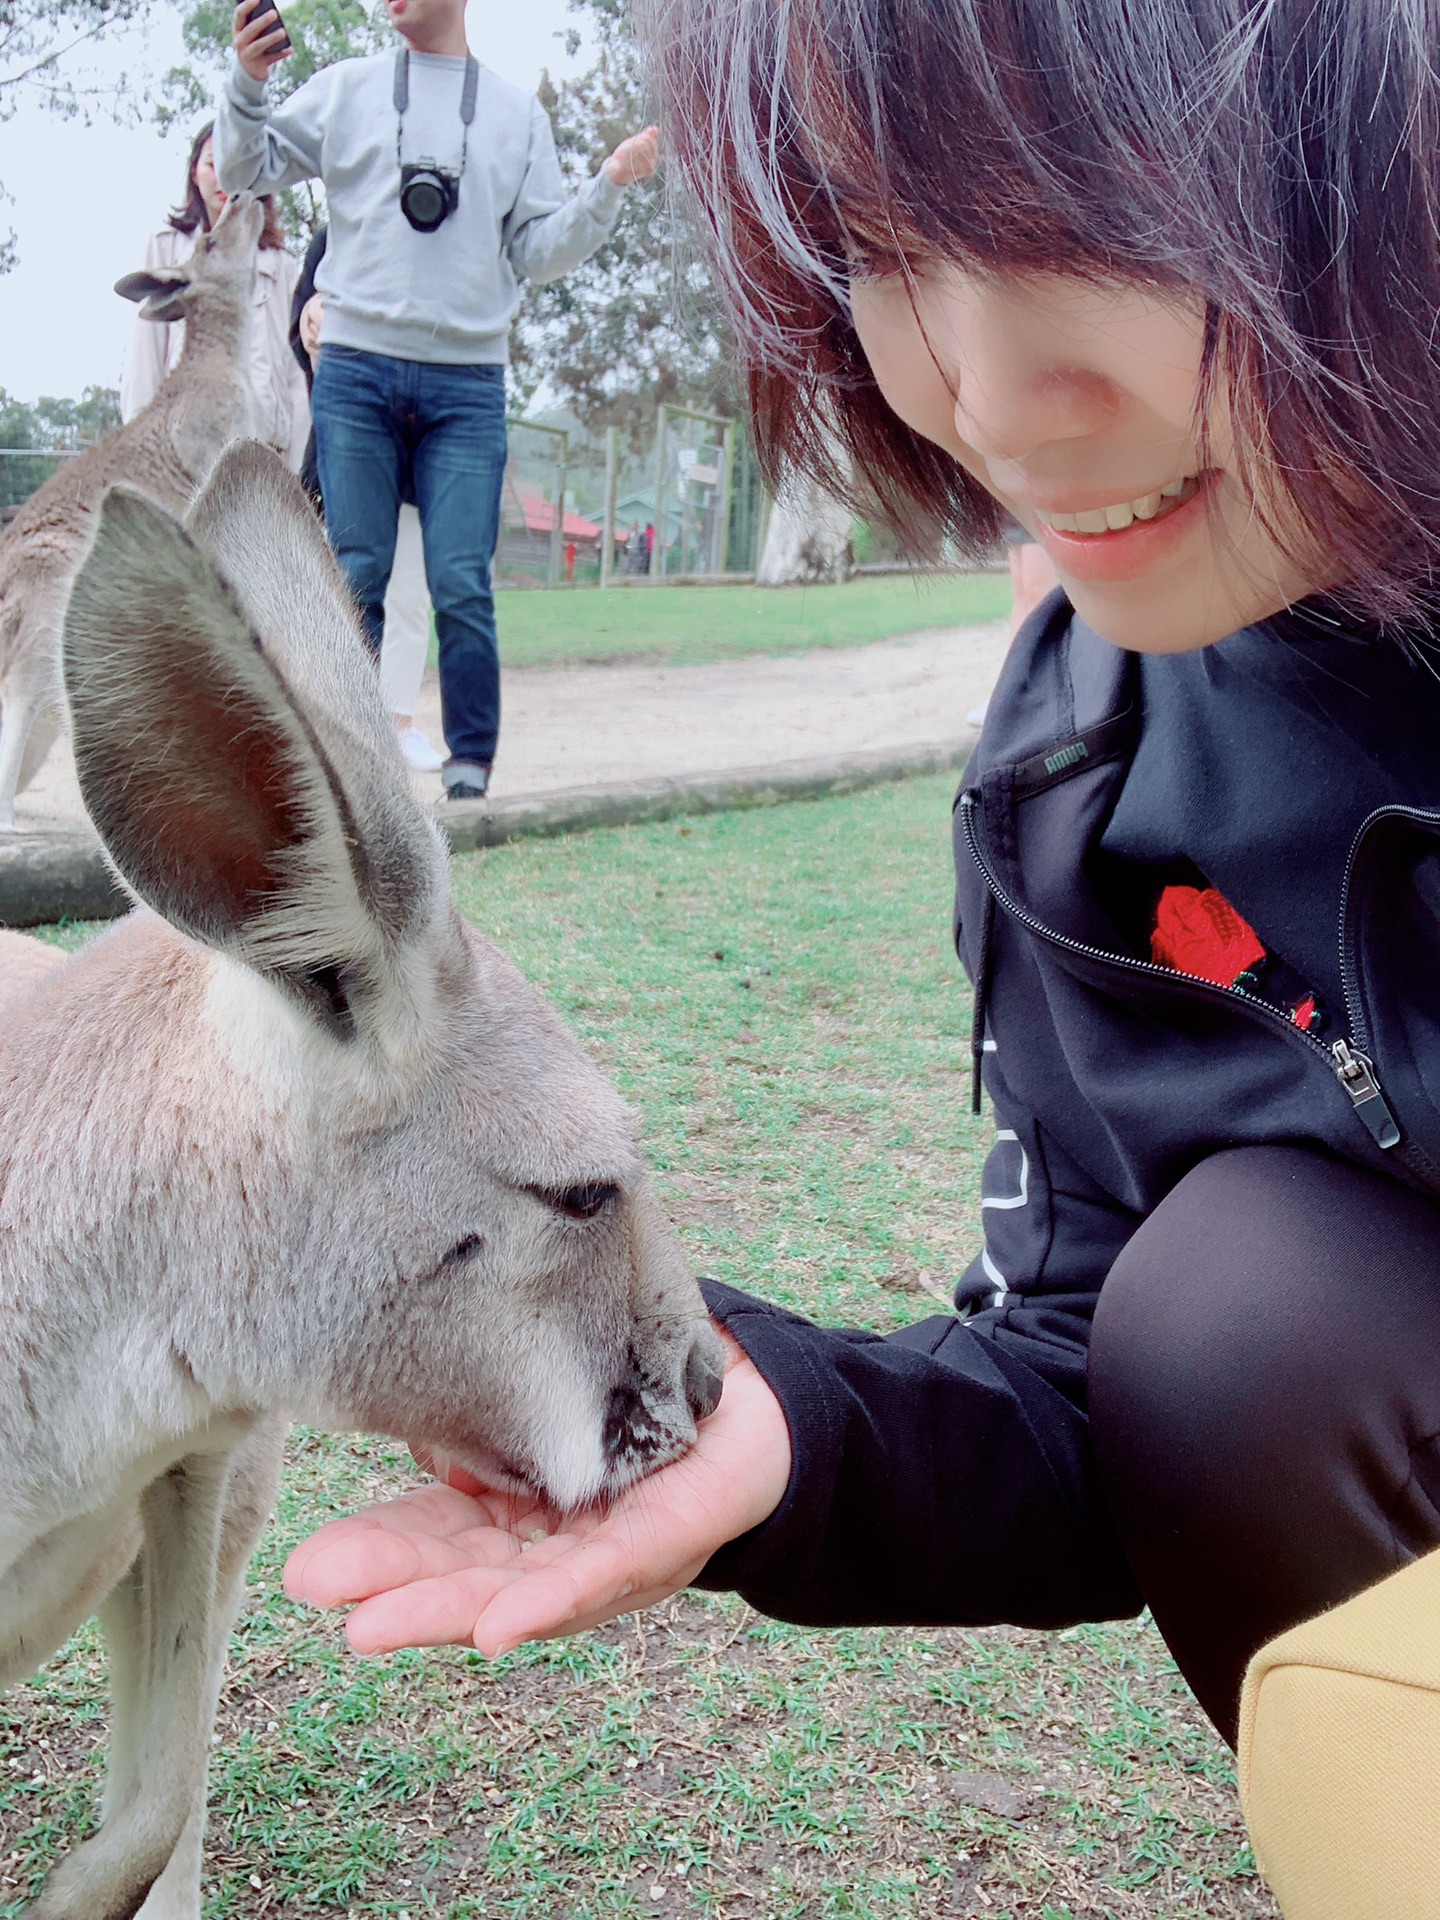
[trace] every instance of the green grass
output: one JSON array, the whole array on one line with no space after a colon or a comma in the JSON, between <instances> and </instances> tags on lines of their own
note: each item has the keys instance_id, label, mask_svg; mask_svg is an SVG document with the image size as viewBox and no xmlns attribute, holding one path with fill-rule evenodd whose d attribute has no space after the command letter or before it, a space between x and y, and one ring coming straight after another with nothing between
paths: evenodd
<instances>
[{"instance_id":1,"label":"green grass","mask_svg":"<svg viewBox=\"0 0 1440 1920\"><path fill-rule=\"evenodd\" d=\"M863 577L842 585L764 590L746 586L693 588L657 586L598 591L499 591L495 597L502 658L508 667L548 667L644 657L676 664L703 664L753 653L772 655L819 647L848 647L931 627L983 623L1005 617L1012 599L1008 578L1000 574Z\"/></svg>"},{"instance_id":2,"label":"green grass","mask_svg":"<svg viewBox=\"0 0 1440 1920\"><path fill-rule=\"evenodd\" d=\"M297 1610L278 1593L287 1548L326 1516L413 1483L413 1469L393 1446L297 1433L281 1507L250 1576L255 1601L237 1633L212 1780L206 1911L212 1920L321 1914L523 1920L950 1920L1260 1920L1275 1916L1246 1852L1228 1757L1205 1727L1151 1628L1128 1623L1054 1633L798 1629L761 1619L733 1598L686 1595L646 1616L490 1663L458 1650L361 1662L348 1652L337 1622ZM697 1266L822 1316L887 1328L939 1310L925 1290L951 1280L976 1245L976 1177L990 1123L970 1120L964 1053L968 1005L949 947L948 781L933 779L844 799L508 846L455 863L459 904L545 986L641 1110L656 1177ZM85 1829L104 1733L97 1640L89 1633L0 1707L0 1915L10 1916L65 1838Z\"/></svg>"}]
</instances>

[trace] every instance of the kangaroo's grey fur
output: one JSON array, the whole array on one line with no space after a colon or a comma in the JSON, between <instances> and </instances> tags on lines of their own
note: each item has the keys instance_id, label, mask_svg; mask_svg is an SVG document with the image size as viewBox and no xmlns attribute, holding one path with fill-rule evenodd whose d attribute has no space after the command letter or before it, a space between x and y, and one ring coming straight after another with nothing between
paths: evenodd
<instances>
[{"instance_id":1,"label":"kangaroo's grey fur","mask_svg":"<svg viewBox=\"0 0 1440 1920\"><path fill-rule=\"evenodd\" d=\"M127 275L115 290L140 303L143 317L160 323L186 321L181 357L146 409L60 468L26 503L0 538L0 828L13 828L15 795L35 777L61 726L64 712L56 673L65 596L93 536L95 514L106 488L116 482L140 490L174 513L183 515L226 445L246 433L250 403L246 378L252 287L263 209L256 197L244 193L230 199L212 231L200 239L190 260L172 269Z\"/></svg>"},{"instance_id":2,"label":"kangaroo's grey fur","mask_svg":"<svg viewBox=\"0 0 1440 1920\"><path fill-rule=\"evenodd\" d=\"M605 1497L684 1450L719 1393L719 1351L692 1276L642 1174L631 1115L552 1010L453 910L441 840L414 800L345 589L299 487L269 451L246 441L226 452L184 528L138 493L109 492L65 617L63 671L83 792L111 858L144 907L66 961L13 934L0 942L0 1684L30 1672L98 1609L113 1653L114 1707L108 1784L99 1831L54 1870L32 1920L198 1920L205 1763L225 1644L249 1553L271 1504L284 1428L292 1418L434 1442L492 1476L540 1488L563 1507Z\"/></svg>"}]
</instances>

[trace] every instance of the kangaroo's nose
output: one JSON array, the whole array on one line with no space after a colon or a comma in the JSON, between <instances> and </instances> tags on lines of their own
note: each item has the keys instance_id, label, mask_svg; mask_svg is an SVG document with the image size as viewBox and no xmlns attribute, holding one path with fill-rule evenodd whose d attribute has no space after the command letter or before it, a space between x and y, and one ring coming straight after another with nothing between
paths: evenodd
<instances>
[{"instance_id":1,"label":"kangaroo's nose","mask_svg":"<svg viewBox=\"0 0 1440 1920\"><path fill-rule=\"evenodd\" d=\"M713 1412L720 1402L723 1383L723 1373L717 1357L717 1344L712 1336L696 1339L688 1355L684 1376L686 1399L697 1423Z\"/></svg>"}]
</instances>

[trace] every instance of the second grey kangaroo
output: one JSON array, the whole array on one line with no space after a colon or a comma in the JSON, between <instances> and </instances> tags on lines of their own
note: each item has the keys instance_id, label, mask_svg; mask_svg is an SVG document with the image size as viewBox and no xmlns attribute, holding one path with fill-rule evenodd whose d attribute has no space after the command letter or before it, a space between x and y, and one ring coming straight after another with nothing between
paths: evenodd
<instances>
[{"instance_id":1,"label":"second grey kangaroo","mask_svg":"<svg viewBox=\"0 0 1440 1920\"><path fill-rule=\"evenodd\" d=\"M232 197L211 232L200 237L190 260L174 268L126 275L115 290L140 304L142 317L160 323L185 320L183 354L147 408L60 468L23 506L0 540L0 830L13 827L15 796L36 775L63 722L57 671L61 622L67 593L93 536L95 515L105 489L116 481L143 492L173 512L183 514L226 445L246 433L249 404L245 375L252 286L263 208L252 195Z\"/></svg>"}]
</instances>

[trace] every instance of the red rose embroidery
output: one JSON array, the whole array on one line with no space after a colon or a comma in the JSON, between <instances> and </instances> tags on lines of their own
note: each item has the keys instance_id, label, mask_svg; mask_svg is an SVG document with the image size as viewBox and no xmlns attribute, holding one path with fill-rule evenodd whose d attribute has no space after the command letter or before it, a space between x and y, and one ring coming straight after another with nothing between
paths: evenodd
<instances>
[{"instance_id":1,"label":"red rose embroidery","mask_svg":"<svg viewBox=\"0 0 1440 1920\"><path fill-rule=\"evenodd\" d=\"M1227 987L1233 986L1239 977L1265 958L1265 948L1257 935L1218 891L1174 884L1164 889L1158 904L1155 927L1151 937L1151 956L1154 963Z\"/></svg>"}]
</instances>

